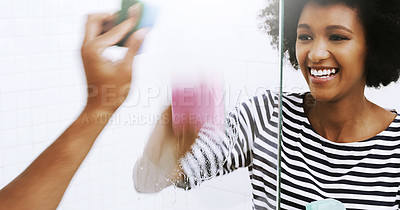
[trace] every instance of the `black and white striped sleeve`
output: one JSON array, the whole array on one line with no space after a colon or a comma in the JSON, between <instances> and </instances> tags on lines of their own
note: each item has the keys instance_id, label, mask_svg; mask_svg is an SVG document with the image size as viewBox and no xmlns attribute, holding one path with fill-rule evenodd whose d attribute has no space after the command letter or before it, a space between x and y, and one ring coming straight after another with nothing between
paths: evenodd
<instances>
[{"instance_id":1,"label":"black and white striped sleeve","mask_svg":"<svg viewBox=\"0 0 400 210\"><path fill-rule=\"evenodd\" d=\"M178 186L186 189L190 189L204 181L220 175L226 174L241 167L246 167L252 164L252 148L253 142L252 121L254 121L250 111L252 101L247 102L245 102L231 111L226 116L224 129L219 129L215 126L210 125L206 125L201 129L195 142L190 152L187 153L180 161L180 165L184 174L184 180Z\"/></svg>"}]
</instances>

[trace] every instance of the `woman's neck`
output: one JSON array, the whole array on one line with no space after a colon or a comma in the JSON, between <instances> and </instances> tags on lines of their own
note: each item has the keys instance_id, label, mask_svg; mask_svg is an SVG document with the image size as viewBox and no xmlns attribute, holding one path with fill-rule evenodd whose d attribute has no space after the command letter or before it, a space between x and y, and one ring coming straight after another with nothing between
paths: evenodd
<instances>
[{"instance_id":1,"label":"woman's neck","mask_svg":"<svg viewBox=\"0 0 400 210\"><path fill-rule=\"evenodd\" d=\"M367 100L364 95L357 97L350 97L346 99L329 102L317 101L310 97L304 97L308 100L305 104L305 108L306 114L313 128L322 136L334 142L350 142L361 141L373 137L388 126L393 119L394 115L378 106Z\"/></svg>"}]
</instances>

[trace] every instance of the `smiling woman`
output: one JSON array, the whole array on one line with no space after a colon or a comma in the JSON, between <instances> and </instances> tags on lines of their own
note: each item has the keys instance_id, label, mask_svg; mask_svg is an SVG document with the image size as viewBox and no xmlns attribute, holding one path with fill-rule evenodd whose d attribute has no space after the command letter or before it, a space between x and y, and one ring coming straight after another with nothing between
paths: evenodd
<instances>
[{"instance_id":1,"label":"smiling woman","mask_svg":"<svg viewBox=\"0 0 400 210\"><path fill-rule=\"evenodd\" d=\"M364 66L366 53L366 43L364 29L357 15L356 11L344 5L340 4L328 5L324 6L314 2L306 5L300 17L297 31L298 37L296 44L296 56L300 67L313 95L317 100L324 101L330 101L337 100L345 96L350 97L363 95L365 84ZM361 100L358 96L355 100Z\"/></svg>"},{"instance_id":2,"label":"smiling woman","mask_svg":"<svg viewBox=\"0 0 400 210\"><path fill-rule=\"evenodd\" d=\"M244 102L227 115L227 126L225 132L218 133L216 129L210 126L203 126L196 139L172 135L169 126L161 123L156 127L144 153L144 159L137 162L134 174L137 191L149 189L157 191L171 183L158 188L149 188L154 182L141 187L142 176L157 172L137 170L149 161L166 174L168 180L172 180L177 186L189 189L208 179L231 172L241 167L247 167L252 185L253 201L253 209L274 209L278 206L282 209L304 209L311 202L331 198L341 201L347 209L400 209L400 116L394 111L388 111L369 101L364 94L365 86L376 87L385 86L399 78L400 66L400 54L395 52L400 46L400 2L393 0L289 0L285 2L284 33L284 49L293 67L300 68L311 92L301 93L288 93L283 95L282 115L280 119L279 95L267 91ZM277 9L277 1L270 1L269 5L264 11L267 32L271 35L276 47L278 38ZM282 119L281 160L278 154L279 134L278 123ZM184 141L185 147L173 145ZM166 110L164 116L170 118L170 111ZM188 134L194 134L192 130L187 130Z\"/></svg>"},{"instance_id":3,"label":"smiling woman","mask_svg":"<svg viewBox=\"0 0 400 210\"><path fill-rule=\"evenodd\" d=\"M368 50L365 61L366 62L367 86L374 87L385 86L395 81L399 78L400 55L397 53L400 46L399 22L400 5L398 1L392 0L379 1L377 0L366 1L358 0L315 0L315 2L321 5L340 4L348 7L348 9L352 9L356 12L358 21L361 23L366 36L365 39ZM288 53L288 58L292 65L296 68L299 66L296 58L296 51L297 29L300 15L304 6L309 0L286 0L285 8L285 16L284 21L285 25L284 38L284 51ZM262 17L265 21L264 27L268 33L272 38L272 45L278 46L278 17L276 13L277 9L277 0L271 0L267 7L263 11ZM316 22L327 14L321 14L312 21ZM345 37L331 37L335 39L340 39Z\"/></svg>"},{"instance_id":4,"label":"smiling woman","mask_svg":"<svg viewBox=\"0 0 400 210\"><path fill-rule=\"evenodd\" d=\"M297 28L298 39L296 43L296 55L299 66L309 86L315 104L306 107L306 113L314 129L320 134L326 138L336 142L351 142L364 140L374 136L388 126L393 120L396 115L377 106L367 100L364 95L364 90L366 85L365 62L367 51L365 30L357 14L357 10L342 4L334 4L322 5L314 1L305 5L299 19L298 30ZM347 124L343 122L352 122Z\"/></svg>"}]
</instances>

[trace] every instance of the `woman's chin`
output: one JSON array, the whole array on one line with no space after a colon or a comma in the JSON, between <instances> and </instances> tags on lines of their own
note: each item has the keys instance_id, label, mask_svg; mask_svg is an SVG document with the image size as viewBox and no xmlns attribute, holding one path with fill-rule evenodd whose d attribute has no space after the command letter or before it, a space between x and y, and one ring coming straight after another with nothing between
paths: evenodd
<instances>
[{"instance_id":1,"label":"woman's chin","mask_svg":"<svg viewBox=\"0 0 400 210\"><path fill-rule=\"evenodd\" d=\"M310 90L311 94L314 99L314 100L322 102L330 102L334 101L335 97L334 98L334 93L333 95L330 91L314 90Z\"/></svg>"}]
</instances>

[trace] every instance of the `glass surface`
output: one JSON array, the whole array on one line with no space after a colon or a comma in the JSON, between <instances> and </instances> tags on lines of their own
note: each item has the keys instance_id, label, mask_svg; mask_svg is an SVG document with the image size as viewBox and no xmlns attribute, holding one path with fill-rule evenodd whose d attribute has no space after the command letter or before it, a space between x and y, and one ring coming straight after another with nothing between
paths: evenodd
<instances>
[{"instance_id":1,"label":"glass surface","mask_svg":"<svg viewBox=\"0 0 400 210\"><path fill-rule=\"evenodd\" d=\"M225 111L231 110L240 103L267 89L277 92L282 92L280 63L277 51L271 47L268 35L259 29L260 19L256 19L265 4L265 0L254 0L247 2L240 0L172 0L167 2L162 0L151 0L160 4L163 9L157 22L142 49L142 54L135 58L133 83L130 95L98 138L93 148L73 179L58 209L121 209L160 210L164 209L219 210L240 210L251 209L252 201L251 185L247 168L240 169L230 174L215 178L188 192L170 187L157 194L140 194L135 191L132 181L132 169L135 162L141 155L151 132L162 110L170 104L171 100L170 74L178 69L197 70L202 68L223 73ZM76 117L84 106L86 97L85 78L80 57L80 48L83 37L87 14L107 11L111 13L119 9L122 0L81 0L29 1L4 1L0 7L0 45L3 49L0 53L0 103L0 188L3 187L25 169ZM125 53L124 49L110 48L103 55L115 61Z\"/></svg>"},{"instance_id":2,"label":"glass surface","mask_svg":"<svg viewBox=\"0 0 400 210\"><path fill-rule=\"evenodd\" d=\"M283 77L284 55L284 50L283 46L284 34L284 0L279 0L279 64L280 80L279 97L280 95L279 102L279 113L278 134L279 138L278 147L278 153L277 158L278 162L277 169L277 198L276 203L277 201L276 210L280 210L281 198L281 158L282 136L282 108L283 81Z\"/></svg>"}]
</instances>

